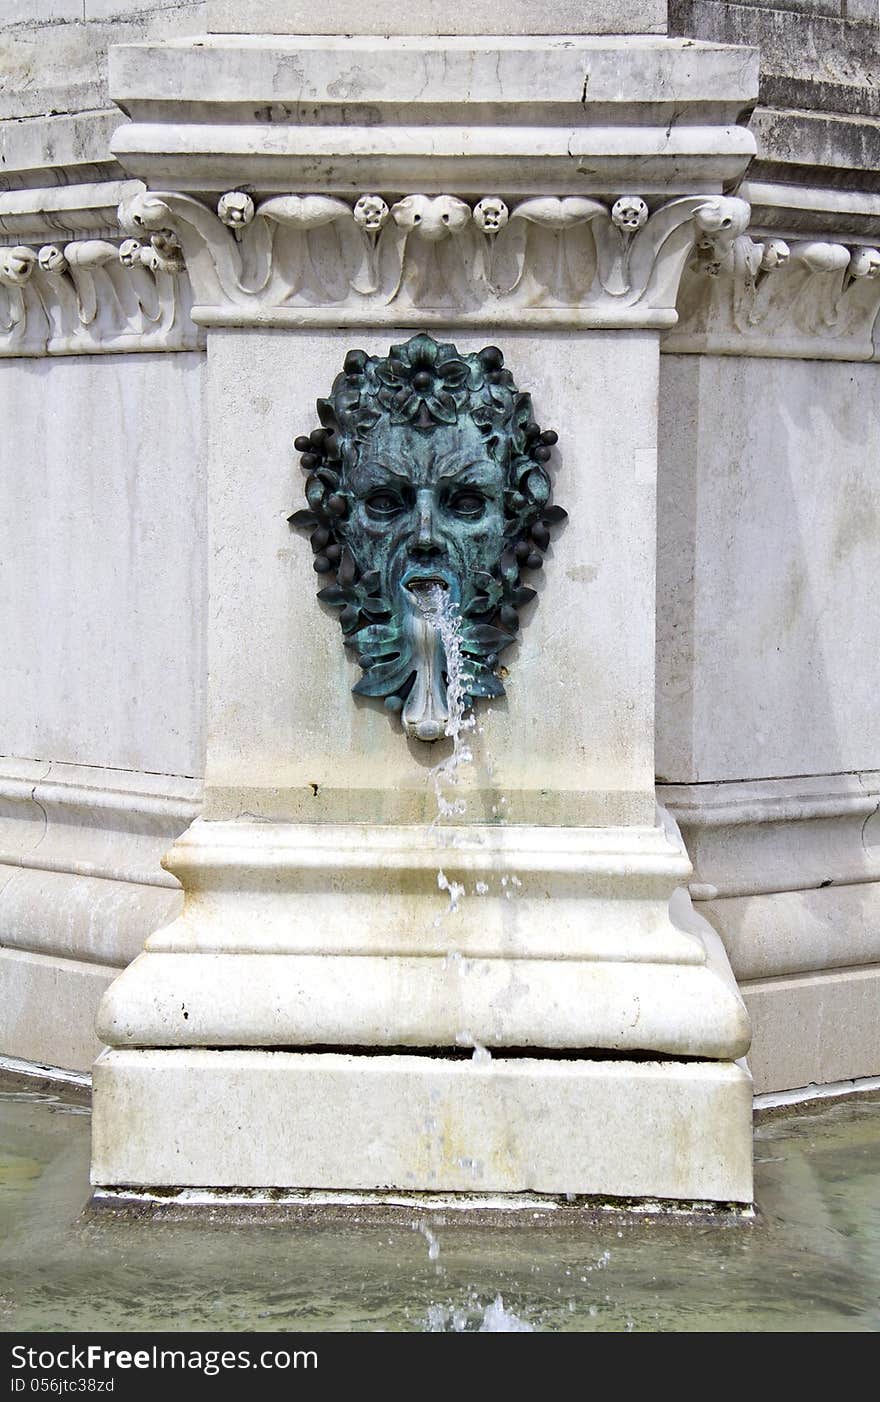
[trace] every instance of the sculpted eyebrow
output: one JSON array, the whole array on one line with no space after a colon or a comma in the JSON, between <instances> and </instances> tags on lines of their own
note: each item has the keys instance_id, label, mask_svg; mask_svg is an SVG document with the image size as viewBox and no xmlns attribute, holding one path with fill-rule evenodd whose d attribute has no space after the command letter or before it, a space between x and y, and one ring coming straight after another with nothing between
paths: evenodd
<instances>
[{"instance_id":1,"label":"sculpted eyebrow","mask_svg":"<svg viewBox=\"0 0 880 1402\"><path fill-rule=\"evenodd\" d=\"M372 485L376 478L380 480L385 479L398 483L409 484L409 479L406 473L397 471L389 465L380 461L369 461L358 464L357 474L359 478L365 474L371 474L372 480L368 485Z\"/></svg>"},{"instance_id":2,"label":"sculpted eyebrow","mask_svg":"<svg viewBox=\"0 0 880 1402\"><path fill-rule=\"evenodd\" d=\"M440 466L440 475L444 480L450 478L463 479L469 475L476 481L483 483L496 477L497 469L493 464L482 459L463 464L450 463L447 467Z\"/></svg>"}]
</instances>

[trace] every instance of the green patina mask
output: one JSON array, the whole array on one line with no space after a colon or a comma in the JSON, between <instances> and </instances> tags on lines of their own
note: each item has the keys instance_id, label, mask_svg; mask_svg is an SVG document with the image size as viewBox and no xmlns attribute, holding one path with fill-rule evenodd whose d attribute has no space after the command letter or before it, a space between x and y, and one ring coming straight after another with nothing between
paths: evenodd
<instances>
[{"instance_id":1,"label":"green patina mask","mask_svg":"<svg viewBox=\"0 0 880 1402\"><path fill-rule=\"evenodd\" d=\"M458 633L467 679L468 700L505 694L497 669L499 654L514 641L519 624L518 609L536 594L521 582L521 571L541 568L551 526L566 518L564 510L550 504L551 485L546 465L558 436L534 423L530 396L517 390L496 346L469 355L420 333L381 358L350 350L328 398L317 402L321 427L295 441L305 473L308 508L289 517L292 525L309 530L316 572L327 579L317 598L339 609L345 644L355 649L364 674L353 689L356 694L384 699L387 709L400 713L407 733L424 741L441 738L448 718L446 659L440 634L424 612L425 593L440 590L459 626Z\"/></svg>"}]
</instances>

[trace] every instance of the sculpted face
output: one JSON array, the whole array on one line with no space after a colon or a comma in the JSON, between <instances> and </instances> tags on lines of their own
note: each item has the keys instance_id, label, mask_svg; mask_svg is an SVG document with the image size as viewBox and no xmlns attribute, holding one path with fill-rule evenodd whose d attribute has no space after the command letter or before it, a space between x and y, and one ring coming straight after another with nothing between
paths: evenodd
<instances>
[{"instance_id":1,"label":"sculpted face","mask_svg":"<svg viewBox=\"0 0 880 1402\"><path fill-rule=\"evenodd\" d=\"M344 534L355 561L364 570L378 569L385 594L404 608L413 589L434 580L460 604L472 602L476 575L489 572L502 554L504 535L504 482L500 466L489 456L483 436L472 422L466 420L451 434L428 433L408 426L383 425L372 432L345 479L353 501Z\"/></svg>"},{"instance_id":2,"label":"sculpted face","mask_svg":"<svg viewBox=\"0 0 880 1402\"><path fill-rule=\"evenodd\" d=\"M430 741L440 738L447 722L448 663L436 619L425 605L430 593L456 622L469 698L504 694L496 669L499 652L515 640L519 607L535 595L520 580L521 568L540 569L549 539L548 526L564 518L562 509L549 505L550 481L544 467L557 436L532 422L530 397L517 391L496 347L469 356L420 334L382 359L351 351L328 399L317 403L323 427L295 440L307 478L308 511L295 512L290 522L311 531L315 571L336 578L319 591L319 599L338 608L346 643L356 649L364 675L353 689L358 694L384 698L387 709L401 713L404 728L413 738Z\"/></svg>"}]
</instances>

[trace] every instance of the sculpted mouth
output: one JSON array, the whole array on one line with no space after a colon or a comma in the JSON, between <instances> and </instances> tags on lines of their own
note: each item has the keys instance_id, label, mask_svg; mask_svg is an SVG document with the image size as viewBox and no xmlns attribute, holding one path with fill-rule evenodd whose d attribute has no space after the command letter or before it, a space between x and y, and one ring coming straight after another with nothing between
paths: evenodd
<instances>
[{"instance_id":1,"label":"sculpted mouth","mask_svg":"<svg viewBox=\"0 0 880 1402\"><path fill-rule=\"evenodd\" d=\"M406 576L402 582L405 589L416 595L421 595L428 592L435 587L446 591L450 588L448 580L438 574L430 573L417 573L413 572Z\"/></svg>"}]
</instances>

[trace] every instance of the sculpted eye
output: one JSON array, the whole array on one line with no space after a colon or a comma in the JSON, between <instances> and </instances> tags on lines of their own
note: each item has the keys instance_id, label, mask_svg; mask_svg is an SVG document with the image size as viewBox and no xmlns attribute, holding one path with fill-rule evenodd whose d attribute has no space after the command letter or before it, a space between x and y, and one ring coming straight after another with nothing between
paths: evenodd
<instances>
[{"instance_id":1,"label":"sculpted eye","mask_svg":"<svg viewBox=\"0 0 880 1402\"><path fill-rule=\"evenodd\" d=\"M479 492L465 490L454 494L451 498L449 504L450 509L456 514L465 517L476 517L482 514L485 504L485 499Z\"/></svg>"},{"instance_id":2,"label":"sculpted eye","mask_svg":"<svg viewBox=\"0 0 880 1402\"><path fill-rule=\"evenodd\" d=\"M371 515L382 518L392 516L404 509L404 504L399 496L393 491L384 489L373 492L366 500L366 506Z\"/></svg>"}]
</instances>

